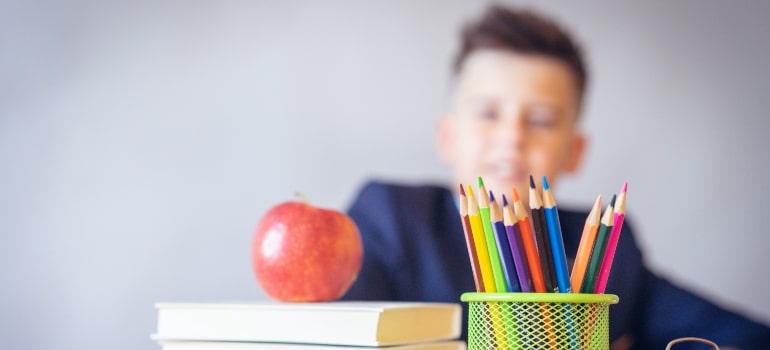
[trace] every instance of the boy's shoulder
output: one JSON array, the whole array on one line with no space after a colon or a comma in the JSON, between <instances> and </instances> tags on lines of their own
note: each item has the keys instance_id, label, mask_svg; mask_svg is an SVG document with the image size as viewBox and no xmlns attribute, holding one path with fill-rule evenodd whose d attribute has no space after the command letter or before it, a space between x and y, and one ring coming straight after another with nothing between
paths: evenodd
<instances>
[{"instance_id":1,"label":"boy's shoulder","mask_svg":"<svg viewBox=\"0 0 770 350\"><path fill-rule=\"evenodd\" d=\"M425 181L419 182L395 181L378 179L371 179L364 182L362 189L373 188L378 188L396 192L431 191L442 191L447 192L449 191L445 185L440 184L436 182Z\"/></svg>"},{"instance_id":2,"label":"boy's shoulder","mask_svg":"<svg viewBox=\"0 0 770 350\"><path fill-rule=\"evenodd\" d=\"M380 180L369 180L363 184L357 195L358 199L366 199L375 198L395 200L424 200L425 198L451 196L451 191L444 186L436 183L416 183L396 182Z\"/></svg>"},{"instance_id":3,"label":"boy's shoulder","mask_svg":"<svg viewBox=\"0 0 770 350\"><path fill-rule=\"evenodd\" d=\"M585 221L588 216L590 209L589 207L584 208L580 208L569 206L559 206L559 214L560 220L568 220L572 221L574 220L581 221Z\"/></svg>"},{"instance_id":4,"label":"boy's shoulder","mask_svg":"<svg viewBox=\"0 0 770 350\"><path fill-rule=\"evenodd\" d=\"M404 221L412 224L423 221L450 220L451 215L446 214L450 212L457 212L456 199L452 192L444 186L434 183L416 183L394 182L378 180L371 180L363 184L349 208L348 213L356 220L371 220L390 225L396 221Z\"/></svg>"}]
</instances>

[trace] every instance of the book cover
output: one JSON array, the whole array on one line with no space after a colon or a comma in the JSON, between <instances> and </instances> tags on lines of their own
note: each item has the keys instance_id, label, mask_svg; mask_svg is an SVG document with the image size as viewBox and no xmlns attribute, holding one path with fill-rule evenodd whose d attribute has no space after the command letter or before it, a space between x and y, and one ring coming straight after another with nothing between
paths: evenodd
<instances>
[{"instance_id":1,"label":"book cover","mask_svg":"<svg viewBox=\"0 0 770 350\"><path fill-rule=\"evenodd\" d=\"M158 340L187 340L298 343L361 346L381 346L456 339L461 335L461 305L452 303L340 301L312 303L283 303L267 301L247 303L159 303L155 305L158 311L157 329L154 338Z\"/></svg>"},{"instance_id":2,"label":"book cover","mask_svg":"<svg viewBox=\"0 0 770 350\"><path fill-rule=\"evenodd\" d=\"M380 347L366 347L334 345L302 344L274 343L242 342L219 342L197 341L166 341L160 343L162 350L213 350L217 349L226 350L298 350L375 350L379 349L384 350L466 350L467 347L464 341L454 340L456 341L443 341L400 345Z\"/></svg>"}]
</instances>

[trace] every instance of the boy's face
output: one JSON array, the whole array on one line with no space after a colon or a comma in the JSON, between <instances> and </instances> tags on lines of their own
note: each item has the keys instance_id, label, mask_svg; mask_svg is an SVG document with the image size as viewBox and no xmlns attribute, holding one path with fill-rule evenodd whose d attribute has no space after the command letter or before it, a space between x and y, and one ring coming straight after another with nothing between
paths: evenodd
<instances>
[{"instance_id":1,"label":"boy's face","mask_svg":"<svg viewBox=\"0 0 770 350\"><path fill-rule=\"evenodd\" d=\"M529 174L533 175L540 190L542 175L547 175L550 185L555 184L559 174L577 171L585 142L583 136L577 129L576 120L579 110L579 96L574 77L566 64L544 56L524 55L502 50L483 50L471 54L466 60L459 75L453 102L449 112L439 121L437 143L441 159L453 168L456 184L470 184L476 189L477 178L481 175L487 188L497 194L511 196L513 188L517 189L524 203L528 202Z\"/></svg>"}]
</instances>

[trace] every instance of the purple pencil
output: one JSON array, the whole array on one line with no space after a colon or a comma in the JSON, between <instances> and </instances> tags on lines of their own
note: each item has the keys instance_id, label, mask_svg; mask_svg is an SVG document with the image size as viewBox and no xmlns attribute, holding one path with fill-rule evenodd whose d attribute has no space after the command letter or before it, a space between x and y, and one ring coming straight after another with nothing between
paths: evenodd
<instances>
[{"instance_id":1,"label":"purple pencil","mask_svg":"<svg viewBox=\"0 0 770 350\"><path fill-rule=\"evenodd\" d=\"M522 235L518 222L515 218L512 208L508 203L508 202L504 194L503 196L504 218L503 220L506 230L510 247L513 257L514 263L522 292L532 292L532 286L529 268L525 253L521 233Z\"/></svg>"},{"instance_id":2,"label":"purple pencil","mask_svg":"<svg viewBox=\"0 0 770 350\"><path fill-rule=\"evenodd\" d=\"M503 220L503 214L499 204L495 200L493 193L489 190L490 202L490 218L496 242L504 276L507 290L498 290L498 292L518 292L522 291L519 285L519 280L517 276L514 260L509 245L509 239L507 235Z\"/></svg>"}]
</instances>

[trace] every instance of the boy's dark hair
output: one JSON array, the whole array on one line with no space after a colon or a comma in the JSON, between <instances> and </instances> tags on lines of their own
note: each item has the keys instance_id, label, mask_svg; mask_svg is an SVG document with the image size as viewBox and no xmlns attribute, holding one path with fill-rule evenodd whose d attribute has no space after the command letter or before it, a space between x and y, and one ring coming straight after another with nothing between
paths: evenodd
<instances>
[{"instance_id":1,"label":"boy's dark hair","mask_svg":"<svg viewBox=\"0 0 770 350\"><path fill-rule=\"evenodd\" d=\"M461 46L454 62L454 73L458 74L468 56L477 50L486 49L502 49L524 54L538 54L557 59L565 63L573 72L577 82L579 95L582 97L587 85L587 74L581 51L578 46L563 28L553 21L531 11L511 9L500 5L491 5L479 20L468 23L464 28L461 35Z\"/></svg>"}]
</instances>

